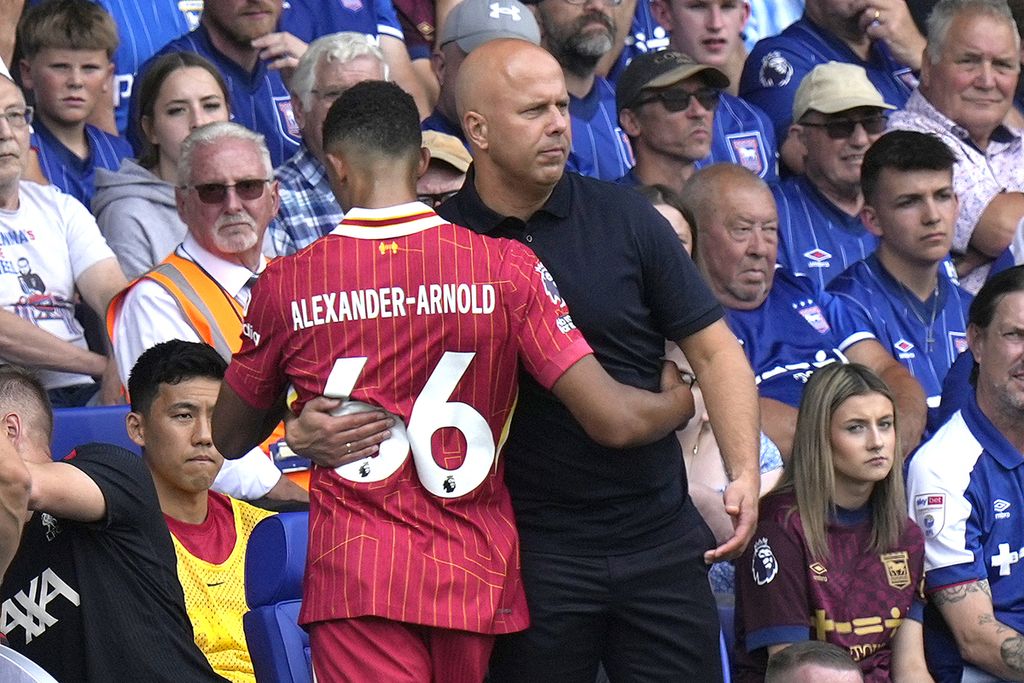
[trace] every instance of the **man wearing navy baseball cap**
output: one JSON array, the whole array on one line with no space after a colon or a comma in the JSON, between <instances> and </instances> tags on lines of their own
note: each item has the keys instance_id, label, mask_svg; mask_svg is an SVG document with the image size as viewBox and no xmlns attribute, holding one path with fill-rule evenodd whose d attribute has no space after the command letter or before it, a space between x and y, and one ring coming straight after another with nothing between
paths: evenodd
<instances>
[{"instance_id":1,"label":"man wearing navy baseball cap","mask_svg":"<svg viewBox=\"0 0 1024 683\"><path fill-rule=\"evenodd\" d=\"M621 127L629 138L636 158L636 166L620 180L626 184L639 185L663 184L680 193L686 181L694 172L698 161L708 156L712 139L714 117L722 91L729 83L728 78L715 67L698 63L686 55L672 50L666 50L638 55L620 76L616 92L616 103Z\"/></svg>"}]
</instances>

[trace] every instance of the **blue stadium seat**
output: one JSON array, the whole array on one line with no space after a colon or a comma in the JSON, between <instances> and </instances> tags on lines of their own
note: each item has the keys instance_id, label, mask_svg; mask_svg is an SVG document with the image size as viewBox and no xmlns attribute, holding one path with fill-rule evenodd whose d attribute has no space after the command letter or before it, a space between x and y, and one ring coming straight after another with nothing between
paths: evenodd
<instances>
[{"instance_id":1,"label":"blue stadium seat","mask_svg":"<svg viewBox=\"0 0 1024 683\"><path fill-rule=\"evenodd\" d=\"M20 653L4 645L0 645L0 681L7 683L58 683L55 679L38 665Z\"/></svg>"},{"instance_id":2,"label":"blue stadium seat","mask_svg":"<svg viewBox=\"0 0 1024 683\"><path fill-rule=\"evenodd\" d=\"M137 454L141 454L141 450L128 436L124 419L129 411L128 405L54 409L54 428L52 444L52 455L55 460L61 460L76 447L91 442L111 443L125 448Z\"/></svg>"},{"instance_id":3,"label":"blue stadium seat","mask_svg":"<svg viewBox=\"0 0 1024 683\"><path fill-rule=\"evenodd\" d=\"M246 598L250 611L243 616L243 626L258 683L309 683L313 680L308 635L297 623L301 601L308 537L308 512L286 512L264 519L253 530L247 548L245 575Z\"/></svg>"}]
</instances>

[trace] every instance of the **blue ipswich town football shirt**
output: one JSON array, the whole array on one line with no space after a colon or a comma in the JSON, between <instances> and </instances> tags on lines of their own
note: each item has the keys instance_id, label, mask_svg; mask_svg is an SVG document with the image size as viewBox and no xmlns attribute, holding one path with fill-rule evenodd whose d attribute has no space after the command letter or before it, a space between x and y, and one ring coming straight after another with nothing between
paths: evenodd
<instances>
[{"instance_id":1,"label":"blue ipswich town football shirt","mask_svg":"<svg viewBox=\"0 0 1024 683\"><path fill-rule=\"evenodd\" d=\"M883 43L872 43L868 60L862 60L839 39L814 25L805 15L777 36L770 37L759 41L746 60L741 78L739 92L742 97L764 110L774 123L777 139L784 140L792 118L792 109L796 91L801 81L815 66L831 61L843 62L861 66L866 70L868 77L889 105L902 108L918 81L911 70L897 62Z\"/></svg>"},{"instance_id":2,"label":"blue ipswich town football shirt","mask_svg":"<svg viewBox=\"0 0 1024 683\"><path fill-rule=\"evenodd\" d=\"M597 77L591 90L584 98L570 97L569 108L571 123L572 143L565 170L608 181L614 181L627 173L635 163L626 135L618 125L614 88L605 78Z\"/></svg>"},{"instance_id":3,"label":"blue ipswich town football shirt","mask_svg":"<svg viewBox=\"0 0 1024 683\"><path fill-rule=\"evenodd\" d=\"M374 39L379 35L389 35L404 41L404 37L392 0L289 0L285 4L279 23L279 30L289 32L308 43L323 35L345 31L362 33Z\"/></svg>"},{"instance_id":4,"label":"blue ipswich town football shirt","mask_svg":"<svg viewBox=\"0 0 1024 683\"><path fill-rule=\"evenodd\" d=\"M804 175L784 181L772 189L778 210L779 230L778 263L794 272L811 277L822 288L849 266L873 253L879 239L867 231L859 216L851 216L836 206L818 191Z\"/></svg>"},{"instance_id":5,"label":"blue ipswich town football shirt","mask_svg":"<svg viewBox=\"0 0 1024 683\"><path fill-rule=\"evenodd\" d=\"M668 48L670 40L668 33L657 21L653 16L650 6L650 0L637 0L636 7L629 32L625 38L624 45L615 64L611 68L608 79L612 84L616 84L619 77L633 58L640 54L662 50Z\"/></svg>"},{"instance_id":6,"label":"blue ipswich town football shirt","mask_svg":"<svg viewBox=\"0 0 1024 683\"><path fill-rule=\"evenodd\" d=\"M228 86L232 112L232 120L265 135L272 162L275 167L298 151L301 135L292 110L291 99L278 71L268 69L263 61L258 62L254 72L249 73L214 47L205 28L201 25L193 31L170 42L142 66L140 73L144 72L153 59L163 54L182 51L195 52L214 63L222 73ZM139 106L137 95L132 100L131 107L133 113ZM138 148L139 141L130 137L134 147Z\"/></svg>"},{"instance_id":7,"label":"blue ipswich town football shirt","mask_svg":"<svg viewBox=\"0 0 1024 683\"><path fill-rule=\"evenodd\" d=\"M754 310L726 309L726 321L741 343L753 369L760 396L777 400L798 408L804 385L816 369L835 362L847 362L843 352L860 341L875 338L870 330L856 324L839 299L815 286L811 279L793 274L779 267L775 272L772 288L763 304Z\"/></svg>"},{"instance_id":8,"label":"blue ipswich town football shirt","mask_svg":"<svg viewBox=\"0 0 1024 683\"><path fill-rule=\"evenodd\" d=\"M927 397L928 409L928 434L936 430L943 381L951 365L967 347L966 337L967 317L972 295L958 287L955 270L950 260L940 263L936 293L924 303L911 293L885 269L875 254L864 260L854 264L831 282L828 290L844 301L850 317L872 330L879 340L922 386Z\"/></svg>"},{"instance_id":9,"label":"blue ipswich town football shirt","mask_svg":"<svg viewBox=\"0 0 1024 683\"><path fill-rule=\"evenodd\" d=\"M930 594L951 586L984 579L988 579L996 620L1019 631L1024 631L1024 525L1024 457L996 428L980 410L974 392L970 391L961 410L955 414L918 450L909 463L907 482L909 513L925 534L925 588ZM939 680L952 680L962 663L956 646L941 619L930 619L926 609L925 632L929 667Z\"/></svg>"},{"instance_id":10,"label":"blue ipswich town football shirt","mask_svg":"<svg viewBox=\"0 0 1024 683\"><path fill-rule=\"evenodd\" d=\"M763 111L740 98L723 91L718 107L715 112L711 150L708 158L698 163L698 169L719 162L740 164L772 185L778 181L778 156L777 141L771 121Z\"/></svg>"},{"instance_id":11,"label":"blue ipswich town football shirt","mask_svg":"<svg viewBox=\"0 0 1024 683\"><path fill-rule=\"evenodd\" d=\"M86 125L85 131L90 153L85 159L81 159L52 134L39 119L33 121L32 146L37 149L41 167L50 182L88 207L95 191L95 168L114 170L119 168L122 159L133 157L132 149L126 140L108 133L91 125Z\"/></svg>"}]
</instances>

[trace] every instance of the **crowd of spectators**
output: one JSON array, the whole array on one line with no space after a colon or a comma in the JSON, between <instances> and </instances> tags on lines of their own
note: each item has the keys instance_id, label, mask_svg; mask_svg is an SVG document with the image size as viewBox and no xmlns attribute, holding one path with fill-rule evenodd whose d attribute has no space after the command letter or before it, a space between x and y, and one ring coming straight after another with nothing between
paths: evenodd
<instances>
[{"instance_id":1,"label":"crowd of spectators","mask_svg":"<svg viewBox=\"0 0 1024 683\"><path fill-rule=\"evenodd\" d=\"M734 673L739 680L813 680L815 670L872 681L1024 681L1024 525L1024 209L1023 1L1019 0L211 0L27 0L0 4L0 423L0 569L1 633L60 680L255 680L241 628L244 542L267 508L309 507L313 532L303 614L319 679L467 681L715 680L720 677L718 610L735 611ZM114 446L49 453L54 409L130 403L127 431L148 469ZM112 657L92 635L102 628L125 634L124 652ZM284 476L275 462L297 454L313 462L306 476Z\"/></svg>"}]
</instances>

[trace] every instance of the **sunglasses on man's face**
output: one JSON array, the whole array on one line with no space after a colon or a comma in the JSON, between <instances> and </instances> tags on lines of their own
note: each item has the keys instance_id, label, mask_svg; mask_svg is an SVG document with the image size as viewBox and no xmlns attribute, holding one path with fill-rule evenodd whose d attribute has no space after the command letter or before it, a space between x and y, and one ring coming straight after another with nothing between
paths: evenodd
<instances>
[{"instance_id":1,"label":"sunglasses on man's face","mask_svg":"<svg viewBox=\"0 0 1024 683\"><path fill-rule=\"evenodd\" d=\"M717 107L720 99L721 91L713 88L701 88L695 91L691 92L681 88L673 88L654 93L648 97L637 101L636 106L642 106L659 100L669 112L677 112L685 110L690 106L691 98L696 100L703 108L709 111L714 111Z\"/></svg>"},{"instance_id":2,"label":"sunglasses on man's face","mask_svg":"<svg viewBox=\"0 0 1024 683\"><path fill-rule=\"evenodd\" d=\"M229 188L233 188L239 199L247 201L258 199L263 195L266 186L270 181L266 179L244 179L233 184L209 183L184 186L182 189L191 189L195 191L201 202L208 204L220 204L225 200Z\"/></svg>"},{"instance_id":3,"label":"sunglasses on man's face","mask_svg":"<svg viewBox=\"0 0 1024 683\"><path fill-rule=\"evenodd\" d=\"M854 134L856 126L860 124L868 135L878 135L884 132L887 124L887 117L880 115L858 119L832 119L821 123L801 122L800 125L810 127L823 128L830 139L845 139L850 137Z\"/></svg>"}]
</instances>

